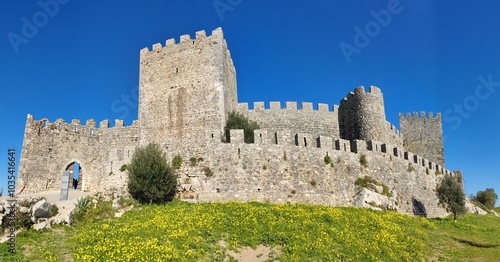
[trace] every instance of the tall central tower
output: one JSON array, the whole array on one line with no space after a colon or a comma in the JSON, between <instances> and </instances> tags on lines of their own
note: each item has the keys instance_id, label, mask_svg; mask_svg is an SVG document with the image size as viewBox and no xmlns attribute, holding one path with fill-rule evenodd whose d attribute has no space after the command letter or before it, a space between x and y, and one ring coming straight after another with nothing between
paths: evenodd
<instances>
[{"instance_id":1,"label":"tall central tower","mask_svg":"<svg viewBox=\"0 0 500 262\"><path fill-rule=\"evenodd\" d=\"M167 40L164 47L160 44L154 44L152 52L147 48L141 49L140 62L139 112L140 134L140 144L154 142L174 150L192 145L199 145L206 140L207 131L211 131L219 137L224 127L228 112L236 110L237 102L236 79L235 70L221 27L212 31L212 36L206 36L205 31L196 32L196 39L191 39L189 35L182 35L177 45L174 39Z\"/></svg>"}]
</instances>

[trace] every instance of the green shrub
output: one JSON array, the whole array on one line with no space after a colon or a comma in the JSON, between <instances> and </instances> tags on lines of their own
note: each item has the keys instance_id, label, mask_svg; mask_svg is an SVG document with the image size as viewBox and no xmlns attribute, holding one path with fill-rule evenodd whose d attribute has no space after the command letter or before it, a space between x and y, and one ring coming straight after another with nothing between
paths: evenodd
<instances>
[{"instance_id":1,"label":"green shrub","mask_svg":"<svg viewBox=\"0 0 500 262\"><path fill-rule=\"evenodd\" d=\"M21 228L28 229L33 225L33 223L31 219L31 216L27 213L22 213L18 210L16 210L15 213L15 219L13 223L11 219L10 213L7 213L2 219L2 221L1 230L3 234L6 230L10 230L12 228L16 229L16 230ZM9 209L7 209L7 212L9 212Z\"/></svg>"},{"instance_id":2,"label":"green shrub","mask_svg":"<svg viewBox=\"0 0 500 262\"><path fill-rule=\"evenodd\" d=\"M324 159L324 163L327 164L332 164L332 160L330 156L328 155L329 154L325 155Z\"/></svg>"},{"instance_id":3,"label":"green shrub","mask_svg":"<svg viewBox=\"0 0 500 262\"><path fill-rule=\"evenodd\" d=\"M254 121L249 120L246 116L238 112L229 112L228 117L224 131L225 142L230 142L230 129L243 129L244 133L244 143L254 143L254 130L260 128L258 124Z\"/></svg>"},{"instance_id":4,"label":"green shrub","mask_svg":"<svg viewBox=\"0 0 500 262\"><path fill-rule=\"evenodd\" d=\"M83 220L87 212L90 207L91 201L90 197L83 197L78 199L75 210L73 214L74 218L77 222L79 222Z\"/></svg>"},{"instance_id":5,"label":"green shrub","mask_svg":"<svg viewBox=\"0 0 500 262\"><path fill-rule=\"evenodd\" d=\"M182 163L182 159L180 155L177 155L173 158L172 163L172 167L176 169L179 169L181 167Z\"/></svg>"},{"instance_id":6,"label":"green shrub","mask_svg":"<svg viewBox=\"0 0 500 262\"><path fill-rule=\"evenodd\" d=\"M120 168L119 170L122 172L126 171L127 169L127 165L125 164L123 164Z\"/></svg>"},{"instance_id":7,"label":"green shrub","mask_svg":"<svg viewBox=\"0 0 500 262\"><path fill-rule=\"evenodd\" d=\"M408 169L407 167L408 172L412 172L416 170L415 169L411 163L408 163Z\"/></svg>"},{"instance_id":8,"label":"green shrub","mask_svg":"<svg viewBox=\"0 0 500 262\"><path fill-rule=\"evenodd\" d=\"M479 191L474 198L474 199L489 209L493 209L498 198L498 197L493 188L488 188L484 191Z\"/></svg>"},{"instance_id":9,"label":"green shrub","mask_svg":"<svg viewBox=\"0 0 500 262\"><path fill-rule=\"evenodd\" d=\"M206 176L209 177L213 176L213 171L208 167L204 167L203 170Z\"/></svg>"},{"instance_id":10,"label":"green shrub","mask_svg":"<svg viewBox=\"0 0 500 262\"><path fill-rule=\"evenodd\" d=\"M51 217L57 215L57 214L59 210L57 206L58 205L52 204L51 208L50 212L51 210Z\"/></svg>"},{"instance_id":11,"label":"green shrub","mask_svg":"<svg viewBox=\"0 0 500 262\"><path fill-rule=\"evenodd\" d=\"M392 197L392 193L389 190L388 186L385 185L385 184L378 181L369 176L363 176L365 177L360 177L355 181L355 185L359 186L360 187L371 189L370 184L371 184L383 187L383 192L380 194L390 197Z\"/></svg>"},{"instance_id":12,"label":"green shrub","mask_svg":"<svg viewBox=\"0 0 500 262\"><path fill-rule=\"evenodd\" d=\"M426 167L426 174L429 175L429 168Z\"/></svg>"},{"instance_id":13,"label":"green shrub","mask_svg":"<svg viewBox=\"0 0 500 262\"><path fill-rule=\"evenodd\" d=\"M317 181L314 179L313 178L310 182L310 185L314 187L318 186L317 185Z\"/></svg>"},{"instance_id":14,"label":"green shrub","mask_svg":"<svg viewBox=\"0 0 500 262\"><path fill-rule=\"evenodd\" d=\"M366 155L362 154L361 153L359 161L362 166L364 167L368 167L368 162L366 158Z\"/></svg>"},{"instance_id":15,"label":"green shrub","mask_svg":"<svg viewBox=\"0 0 500 262\"><path fill-rule=\"evenodd\" d=\"M131 162L128 166L129 175L128 186L128 190L132 196L134 198L143 203L158 203L171 201L175 195L177 183L177 178L174 172L167 162L165 153L162 150L158 144L148 144L148 146L137 148L134 153ZM172 162L180 166L182 159L177 155Z\"/></svg>"}]
</instances>

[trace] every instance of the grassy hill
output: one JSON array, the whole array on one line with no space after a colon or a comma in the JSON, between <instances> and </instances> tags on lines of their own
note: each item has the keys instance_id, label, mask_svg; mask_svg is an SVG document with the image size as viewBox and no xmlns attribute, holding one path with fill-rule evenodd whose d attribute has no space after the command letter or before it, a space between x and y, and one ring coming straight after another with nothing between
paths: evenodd
<instances>
[{"instance_id":1,"label":"grassy hill","mask_svg":"<svg viewBox=\"0 0 500 262\"><path fill-rule=\"evenodd\" d=\"M12 256L4 243L0 249L0 256L4 256L5 261L198 261L224 261L239 248L263 245L272 248L267 258L271 260L279 258L280 261L419 261L423 259L437 261L497 261L500 253L500 219L491 215L482 216L467 214L455 223L450 219L428 219L411 217L393 212L380 212L363 209L305 205L276 205L257 203L216 203L194 204L175 202L164 205L149 205L137 207L117 219L109 219L111 212L110 203L101 203L100 209L92 209L72 227L61 226L38 232L30 230L17 234L18 253ZM264 253L256 256L263 257Z\"/></svg>"}]
</instances>

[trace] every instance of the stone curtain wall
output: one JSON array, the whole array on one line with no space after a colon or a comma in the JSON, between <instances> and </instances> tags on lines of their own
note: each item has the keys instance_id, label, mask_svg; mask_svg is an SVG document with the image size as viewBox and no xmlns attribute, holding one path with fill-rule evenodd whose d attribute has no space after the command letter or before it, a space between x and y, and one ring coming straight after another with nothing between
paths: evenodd
<instances>
[{"instance_id":1,"label":"stone curtain wall","mask_svg":"<svg viewBox=\"0 0 500 262\"><path fill-rule=\"evenodd\" d=\"M34 120L33 116L28 115L26 124L17 185L17 190L24 188L23 193L33 193L50 190L60 190L62 173L72 162L78 162L82 169L84 181L80 181L82 190L95 192L113 189L123 189L126 182L126 173L119 171L121 165L128 163L138 142L138 127L137 122L128 127L123 127L123 121L117 120L114 128L109 128L109 120L102 121L97 129L94 120L87 121L86 125L81 125L79 120L74 120L70 123L66 123L61 118L51 124L47 119L39 120Z\"/></svg>"},{"instance_id":2,"label":"stone curtain wall","mask_svg":"<svg viewBox=\"0 0 500 262\"><path fill-rule=\"evenodd\" d=\"M430 217L447 215L446 211L437 204L438 200L434 190L444 174L454 174L436 164L398 148L375 141L354 140L355 152L334 146L346 140L320 137L322 147L300 145L295 147L293 139L276 144L266 142L260 143L257 139L255 144L244 144L242 130L231 130L231 143L226 144L215 141L207 146L207 151L201 154L182 156L185 160L180 172L181 187L188 198L192 198L201 201L227 201L231 200L248 201L269 201L275 203L299 202L308 203L318 203L336 206L352 206L357 200L357 193L359 189L355 184L356 179L367 175L387 185L392 193L399 212L413 214L415 200L426 208L426 215ZM260 130L256 135L263 134L263 141L272 141L275 134L266 130ZM204 159L194 166L190 165L188 159L192 157ZM212 177L205 176L203 170L206 166L214 172ZM361 154L366 156L367 167L360 165ZM324 158L327 154L332 158L332 164L325 164ZM283 138L282 134L277 136Z\"/></svg>"},{"instance_id":3,"label":"stone curtain wall","mask_svg":"<svg viewBox=\"0 0 500 262\"><path fill-rule=\"evenodd\" d=\"M188 146L196 146L204 142L204 130L223 130L225 123L227 112L236 109L236 80L235 71L221 28L213 31L211 36L207 37L204 31L196 32L196 39L190 39L189 35L181 36L180 43L176 44L174 39L167 40L165 48L160 44L154 44L152 52L147 48L141 49L140 66L140 85L139 116L141 139L141 144L152 142L163 144L165 148L176 149Z\"/></svg>"},{"instance_id":4,"label":"stone curtain wall","mask_svg":"<svg viewBox=\"0 0 500 262\"><path fill-rule=\"evenodd\" d=\"M318 104L318 110L313 110L313 103L302 103L301 109L297 109L297 102L286 102L286 107L282 108L280 102L270 102L270 108L264 109L264 102L254 102L254 109L249 110L247 102L238 104L238 111L245 115L251 120L256 121L259 125L261 129L266 129L271 132L282 131L289 131L292 133L307 133L317 137L321 135L339 138L338 110L338 106L330 107L326 104Z\"/></svg>"},{"instance_id":5,"label":"stone curtain wall","mask_svg":"<svg viewBox=\"0 0 500 262\"><path fill-rule=\"evenodd\" d=\"M412 117L408 112L405 118L403 114L399 114L401 132L404 138L404 146L407 150L424 157L434 162L444 166L444 150L442 130L442 125L441 114L439 113L434 117L432 112L430 112L427 119L425 112L421 112L419 118L418 113L414 112Z\"/></svg>"}]
</instances>

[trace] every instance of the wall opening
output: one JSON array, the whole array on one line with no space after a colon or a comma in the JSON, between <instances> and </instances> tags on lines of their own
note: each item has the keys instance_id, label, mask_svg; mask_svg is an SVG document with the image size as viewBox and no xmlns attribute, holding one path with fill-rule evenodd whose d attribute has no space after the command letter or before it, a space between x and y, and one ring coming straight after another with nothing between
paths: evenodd
<instances>
[{"instance_id":1,"label":"wall opening","mask_svg":"<svg viewBox=\"0 0 500 262\"><path fill-rule=\"evenodd\" d=\"M298 138L298 134L297 134L294 136L295 140L294 138L295 142L295 146L298 146L299 144Z\"/></svg>"},{"instance_id":2,"label":"wall opening","mask_svg":"<svg viewBox=\"0 0 500 262\"><path fill-rule=\"evenodd\" d=\"M276 131L274 134L275 144L278 144L278 136Z\"/></svg>"},{"instance_id":3,"label":"wall opening","mask_svg":"<svg viewBox=\"0 0 500 262\"><path fill-rule=\"evenodd\" d=\"M307 147L307 141L306 137L303 138L304 142L304 146Z\"/></svg>"},{"instance_id":4,"label":"wall opening","mask_svg":"<svg viewBox=\"0 0 500 262\"><path fill-rule=\"evenodd\" d=\"M80 164L77 162L72 162L66 167L65 171L69 171L70 173L69 189L77 190L81 190L82 188L83 175L83 171Z\"/></svg>"},{"instance_id":5,"label":"wall opening","mask_svg":"<svg viewBox=\"0 0 500 262\"><path fill-rule=\"evenodd\" d=\"M321 144L320 137L317 137L316 142L316 144L317 148L321 148Z\"/></svg>"}]
</instances>

